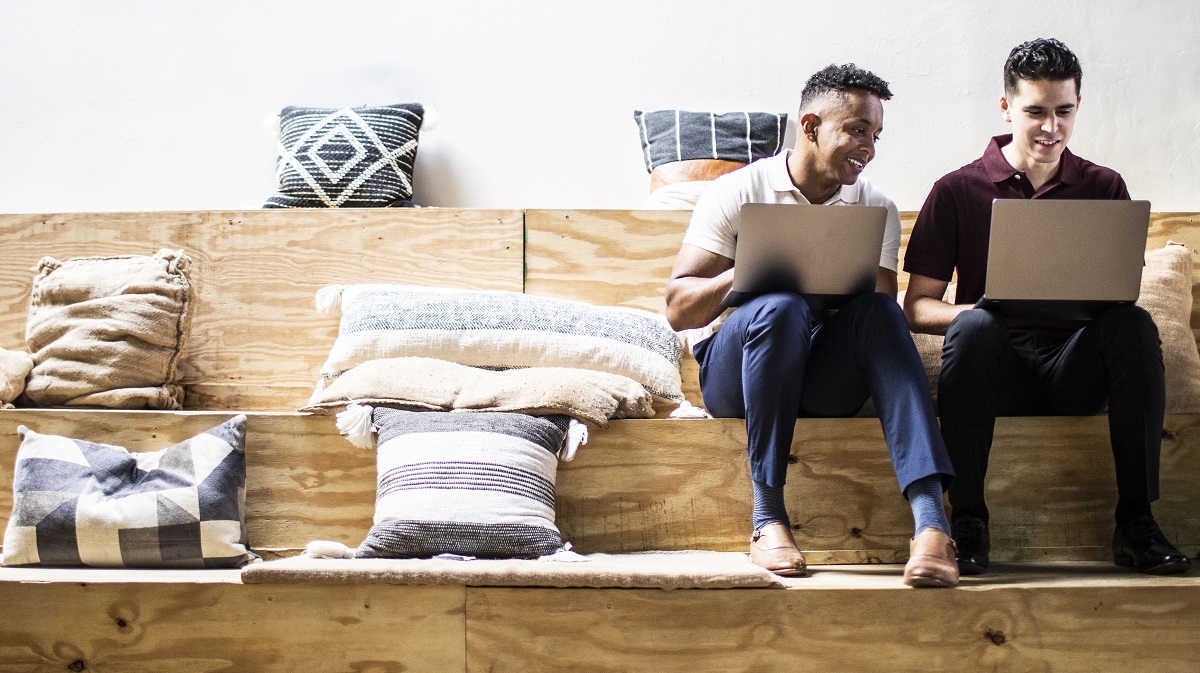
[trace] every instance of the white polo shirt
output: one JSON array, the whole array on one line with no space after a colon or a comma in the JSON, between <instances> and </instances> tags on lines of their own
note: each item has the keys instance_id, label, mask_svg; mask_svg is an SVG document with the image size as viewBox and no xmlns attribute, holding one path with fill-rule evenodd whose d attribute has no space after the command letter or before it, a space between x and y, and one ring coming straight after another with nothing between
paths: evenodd
<instances>
[{"instance_id":1,"label":"white polo shirt","mask_svg":"<svg viewBox=\"0 0 1200 673\"><path fill-rule=\"evenodd\" d=\"M791 153L789 149L774 156L761 159L733 172L720 176L702 194L695 207L683 242L734 260L741 206L746 203L789 204L810 204L792 182L786 162ZM884 206L888 210L879 266L894 271L898 270L898 254L901 238L901 227L897 208L893 201L861 176L854 184L842 186L836 194L822 205L853 205Z\"/></svg>"}]
</instances>

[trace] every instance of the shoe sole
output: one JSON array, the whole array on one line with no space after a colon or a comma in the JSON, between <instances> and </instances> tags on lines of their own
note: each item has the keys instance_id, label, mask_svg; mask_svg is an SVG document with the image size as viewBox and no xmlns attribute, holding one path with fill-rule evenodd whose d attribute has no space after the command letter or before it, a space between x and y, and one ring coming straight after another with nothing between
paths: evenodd
<instances>
[{"instance_id":1,"label":"shoe sole","mask_svg":"<svg viewBox=\"0 0 1200 673\"><path fill-rule=\"evenodd\" d=\"M1114 564L1119 567L1135 569L1145 574L1156 575L1169 575L1185 573L1190 569L1190 561L1174 561L1146 568L1138 568L1135 562L1130 557L1118 557L1114 559Z\"/></svg>"},{"instance_id":2,"label":"shoe sole","mask_svg":"<svg viewBox=\"0 0 1200 673\"><path fill-rule=\"evenodd\" d=\"M959 569L960 576L975 576L984 574L987 570L988 566L983 566L972 563L966 563L958 560L957 564Z\"/></svg>"}]
</instances>

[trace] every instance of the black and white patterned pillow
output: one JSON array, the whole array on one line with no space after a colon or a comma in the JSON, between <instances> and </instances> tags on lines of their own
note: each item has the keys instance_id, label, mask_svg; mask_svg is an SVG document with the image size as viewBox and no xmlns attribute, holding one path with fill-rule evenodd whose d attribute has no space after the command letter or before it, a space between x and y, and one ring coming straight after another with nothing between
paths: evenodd
<instances>
[{"instance_id":1,"label":"black and white patterned pillow","mask_svg":"<svg viewBox=\"0 0 1200 673\"><path fill-rule=\"evenodd\" d=\"M255 557L249 550L244 516L246 415L240 415L223 424L169 448L149 453L132 453L121 447L38 433L21 426L17 429L21 440L15 469L13 510L4 537L3 565L196 568L239 567Z\"/></svg>"},{"instance_id":2,"label":"black and white patterned pillow","mask_svg":"<svg viewBox=\"0 0 1200 673\"><path fill-rule=\"evenodd\" d=\"M647 172L662 164L684 160L715 159L748 163L776 154L780 151L786 126L787 114L739 111L720 114L671 109L652 111L635 110L634 115L638 127Z\"/></svg>"},{"instance_id":3,"label":"black and white patterned pillow","mask_svg":"<svg viewBox=\"0 0 1200 673\"><path fill-rule=\"evenodd\" d=\"M563 442L571 418L564 416L539 417L512 413L413 412L376 407L372 420L379 429L377 447L378 487L374 525L356 553L356 558L422 558L448 553L487 558L534 558L555 552L563 546L555 521L556 453Z\"/></svg>"},{"instance_id":4,"label":"black and white patterned pillow","mask_svg":"<svg viewBox=\"0 0 1200 673\"><path fill-rule=\"evenodd\" d=\"M411 205L413 172L424 109L419 103L386 106L334 109L287 107L281 110L277 168L278 192L267 199L264 208L387 207Z\"/></svg>"}]
</instances>

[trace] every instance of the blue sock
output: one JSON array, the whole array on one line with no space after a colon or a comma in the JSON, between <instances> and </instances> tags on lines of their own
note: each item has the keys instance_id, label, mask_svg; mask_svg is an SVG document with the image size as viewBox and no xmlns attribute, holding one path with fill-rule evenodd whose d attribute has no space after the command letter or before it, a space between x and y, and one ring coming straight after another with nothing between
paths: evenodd
<instances>
[{"instance_id":1,"label":"blue sock","mask_svg":"<svg viewBox=\"0 0 1200 673\"><path fill-rule=\"evenodd\" d=\"M923 478L911 483L905 492L914 516L915 528L914 536L926 528L932 527L940 530L950 536L950 527L943 504L941 476L935 474Z\"/></svg>"},{"instance_id":2,"label":"blue sock","mask_svg":"<svg viewBox=\"0 0 1200 673\"><path fill-rule=\"evenodd\" d=\"M782 487L772 487L757 481L753 481L754 504L753 515L753 527L755 531L772 522L779 521L790 527L790 522L784 502Z\"/></svg>"}]
</instances>

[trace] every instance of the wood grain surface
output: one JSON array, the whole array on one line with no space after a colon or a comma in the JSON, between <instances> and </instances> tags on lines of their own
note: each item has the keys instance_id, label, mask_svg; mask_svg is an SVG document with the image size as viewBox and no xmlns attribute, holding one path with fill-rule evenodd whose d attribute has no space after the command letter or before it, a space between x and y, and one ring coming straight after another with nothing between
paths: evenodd
<instances>
[{"instance_id":1,"label":"wood grain surface","mask_svg":"<svg viewBox=\"0 0 1200 673\"><path fill-rule=\"evenodd\" d=\"M513 673L534 670L606 671L629 670L693 673L700 671L853 671L857 673L893 673L897 671L1031 671L1061 673L1132 670L1162 673L1191 672L1200 666L1200 582L1196 577L1162 582L1126 581L1129 576L1108 570L1109 584L1035 583L1015 574L950 590L907 590L900 583L898 566L886 568L888 588L819 587L811 590L657 591L638 590L570 592L559 590L523 591L499 588L471 590L467 595L467 671Z\"/></svg>"},{"instance_id":2,"label":"wood grain surface","mask_svg":"<svg viewBox=\"0 0 1200 673\"><path fill-rule=\"evenodd\" d=\"M752 502L742 420L616 420L608 430L592 429L590 440L570 463L560 463L557 492L557 522L565 538L584 553L682 549L744 550L748 543ZM1115 491L1106 417L1049 418L1000 418L988 484L995 560L1108 560ZM375 453L356 448L337 434L334 417L289 413L251 413L248 422L246 510L251 546L266 556L292 555L312 539L330 539L355 547L367 534L375 508ZM798 541L813 563L878 563L904 560L912 530L911 514L899 491L877 419L807 419L798 421L786 497ZM139 452L163 448L227 420L228 412L0 411L0 464L14 464L17 445L16 426L21 423L40 432L114 443ZM1194 478L1200 471L1200 415L1168 416L1162 456L1162 496L1154 511L1167 534L1189 554L1200 554L1200 496ZM12 510L12 471L0 469L0 518Z\"/></svg>"},{"instance_id":3,"label":"wood grain surface","mask_svg":"<svg viewBox=\"0 0 1200 673\"><path fill-rule=\"evenodd\" d=\"M64 261L73 257L150 254L161 248L182 249L194 259L191 276L198 293L188 353L182 365L183 383L192 391L184 406L198 409L291 410L306 403L336 333L338 318L316 314L314 293L326 284L376 282L520 291L522 286L522 215L520 211L461 209L360 209L355 211L319 209L228 212L163 212L0 215L0 346L16 348L24 343L24 328L33 269L39 258L49 255Z\"/></svg>"},{"instance_id":4,"label":"wood grain surface","mask_svg":"<svg viewBox=\"0 0 1200 673\"><path fill-rule=\"evenodd\" d=\"M393 673L401 671L460 671L464 669L464 587L328 586L258 586L233 583L37 583L2 581L6 569L0 569L0 601L12 611L0 626L0 672L49 672L82 671L101 673L328 671L342 673Z\"/></svg>"}]
</instances>

